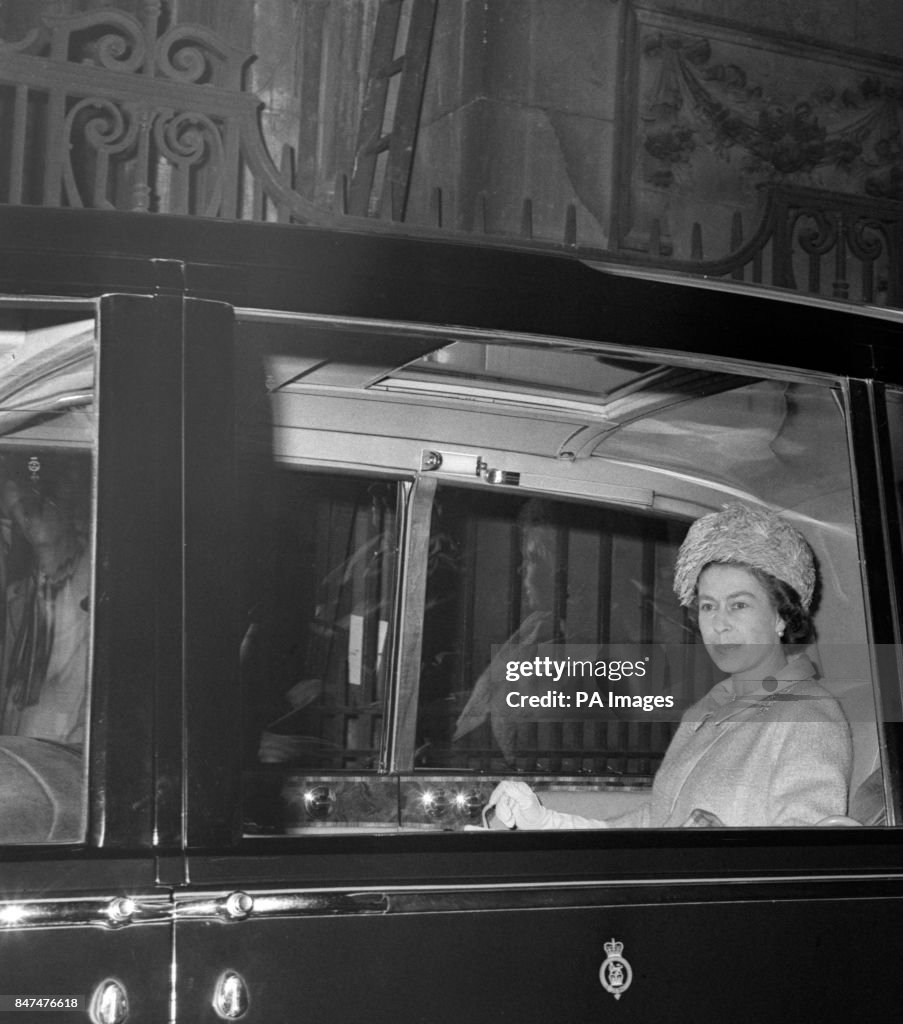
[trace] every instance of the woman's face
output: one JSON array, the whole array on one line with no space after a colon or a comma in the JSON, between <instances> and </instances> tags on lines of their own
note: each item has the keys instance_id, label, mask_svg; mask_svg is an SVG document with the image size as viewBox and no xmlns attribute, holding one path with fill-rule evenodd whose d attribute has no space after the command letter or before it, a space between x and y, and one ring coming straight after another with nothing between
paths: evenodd
<instances>
[{"instance_id":1,"label":"woman's face","mask_svg":"<svg viewBox=\"0 0 903 1024\"><path fill-rule=\"evenodd\" d=\"M700 575L697 588L699 625L704 644L717 667L739 679L761 680L780 671L787 662L779 639L785 624L774 607L767 591L753 574L741 566L714 564L708 566Z\"/></svg>"},{"instance_id":2,"label":"woman's face","mask_svg":"<svg viewBox=\"0 0 903 1024\"><path fill-rule=\"evenodd\" d=\"M35 547L50 546L60 541L68 532L68 524L55 502L43 498L11 481L7 481L2 490L2 504L19 526L26 537Z\"/></svg>"},{"instance_id":3,"label":"woman's face","mask_svg":"<svg viewBox=\"0 0 903 1024\"><path fill-rule=\"evenodd\" d=\"M527 530L523 541L521 573L522 579L524 611L551 610L554 602L554 564L550 546L550 527Z\"/></svg>"}]
</instances>

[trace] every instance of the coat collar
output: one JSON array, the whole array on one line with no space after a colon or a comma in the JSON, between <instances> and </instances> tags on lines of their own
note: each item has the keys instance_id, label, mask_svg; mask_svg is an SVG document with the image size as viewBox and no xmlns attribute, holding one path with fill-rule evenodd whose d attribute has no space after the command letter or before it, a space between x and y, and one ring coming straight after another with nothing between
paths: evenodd
<instances>
[{"instance_id":1,"label":"coat collar","mask_svg":"<svg viewBox=\"0 0 903 1024\"><path fill-rule=\"evenodd\" d=\"M698 730L704 723L709 721L716 726L747 712L757 715L762 714L779 702L815 699L812 695L791 692L798 682L817 678L818 673L815 666L806 655L795 655L790 658L777 676L769 677L750 690L748 684L744 685L742 693L732 676L718 683L698 705L698 717L693 715L694 729ZM770 683L772 688L766 688L766 683Z\"/></svg>"}]
</instances>

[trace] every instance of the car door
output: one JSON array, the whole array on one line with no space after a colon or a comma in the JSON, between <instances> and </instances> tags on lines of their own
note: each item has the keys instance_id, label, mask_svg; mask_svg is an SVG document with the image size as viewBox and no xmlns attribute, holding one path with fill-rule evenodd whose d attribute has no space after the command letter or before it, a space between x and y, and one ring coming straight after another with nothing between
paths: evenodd
<instances>
[{"instance_id":1,"label":"car door","mask_svg":"<svg viewBox=\"0 0 903 1024\"><path fill-rule=\"evenodd\" d=\"M0 983L3 1011L36 1008L51 1020L161 1021L169 1018L171 939L170 882L180 875L178 758L167 760L168 738L178 737L179 607L167 605L166 544L179 551L165 530L179 497L166 488L167 389L159 385L173 369L178 380L179 316L168 320L165 304L141 294L82 299L11 296L0 301L4 345L0 406L4 609L2 747L3 825L0 849Z\"/></svg>"},{"instance_id":2,"label":"car door","mask_svg":"<svg viewBox=\"0 0 903 1024\"><path fill-rule=\"evenodd\" d=\"M452 1020L647 1019L762 1019L762 1015L853 1012L860 996L847 979L867 972L875 932L891 961L899 944L894 923L901 893L893 829L563 829L540 833L485 830L481 813L498 778L528 780L552 808L608 818L644 799L676 721L654 702L655 686L686 708L712 685L707 657L671 590L674 557L689 520L735 491L797 509L839 585L823 599L824 645L817 649L857 734L856 786L881 770L883 732L876 720L856 495L875 478L861 389L838 378L735 363L716 367L632 351L576 353L579 380L610 373L617 384L571 401L530 396L558 366L531 338L464 340L442 328L239 311L234 337L224 308L218 328L193 340L185 404L196 421L186 440L188 878L174 893L178 1020ZM564 643L591 647L608 672L606 685L630 697L635 712L608 720L539 714L515 721L489 692L494 659L513 646L531 666L563 640L549 625L560 621ZM373 354L399 336L440 352L390 372ZM789 999L768 980L785 964L791 948L799 990ZM897 995L884 975L870 982L868 1006L885 1011ZM642 681L620 677L629 647L652 662ZM522 375L516 389L499 385L506 364ZM883 556L874 536L865 547L872 565ZM539 351L535 375L524 384L529 353ZM590 405L617 402L617 421ZM553 454L571 435L573 459ZM760 969L736 970L753 952ZM835 927L848 939L832 946Z\"/></svg>"}]
</instances>

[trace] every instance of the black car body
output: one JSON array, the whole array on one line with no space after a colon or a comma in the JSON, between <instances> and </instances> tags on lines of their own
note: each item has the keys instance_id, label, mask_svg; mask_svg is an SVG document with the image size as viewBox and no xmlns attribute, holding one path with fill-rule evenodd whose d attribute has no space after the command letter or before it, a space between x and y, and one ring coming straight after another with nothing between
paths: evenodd
<instances>
[{"instance_id":1,"label":"black car body","mask_svg":"<svg viewBox=\"0 0 903 1024\"><path fill-rule=\"evenodd\" d=\"M903 475L903 315L758 289L587 264L569 256L396 235L12 206L0 211L0 287L5 357L0 426L4 476L39 491L53 467L81 503L77 518L91 585L76 607L85 615L87 701L75 749L79 767L60 791L13 735L0 861L0 993L9 998L76 998L79 1007L52 1005L41 1020L160 1021L718 1021L894 1019L899 1010L903 861L899 842L901 490ZM493 645L575 643L623 657L631 643L664 667L656 683L686 704L712 683L704 654L669 588L674 552L690 520L730 499L762 502L792 516L820 560L819 662L849 717L856 752L844 827L501 831L482 828L485 801L500 778L527 779L551 805L604 817L644 796L674 725L673 716L644 714L589 725L566 718L505 721L491 695L472 729L464 713ZM539 506L557 568L544 582L548 609L532 620L518 522ZM3 568L10 587L27 574L30 554L7 509ZM24 771L50 802L16 832Z\"/></svg>"}]
</instances>

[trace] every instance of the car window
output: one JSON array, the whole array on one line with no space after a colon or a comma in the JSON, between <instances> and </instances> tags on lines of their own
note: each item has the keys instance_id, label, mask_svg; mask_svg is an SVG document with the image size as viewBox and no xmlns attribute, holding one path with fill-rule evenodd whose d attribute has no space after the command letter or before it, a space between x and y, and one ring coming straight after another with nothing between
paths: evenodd
<instances>
[{"instance_id":1,"label":"car window","mask_svg":"<svg viewBox=\"0 0 903 1024\"><path fill-rule=\"evenodd\" d=\"M272 827L272 807L290 799L300 769L319 775L376 772L385 764L386 699L398 547L398 483L368 478L283 470L277 471L274 489L279 510L272 520L275 575L245 642L243 669L246 700L248 759L256 768L248 775L249 793L247 812L252 823L267 831Z\"/></svg>"},{"instance_id":2,"label":"car window","mask_svg":"<svg viewBox=\"0 0 903 1024\"><path fill-rule=\"evenodd\" d=\"M653 776L677 724L673 707L687 707L714 683L712 668L671 588L677 546L686 531L683 521L576 502L439 486L431 513L431 556L441 563L427 579L415 768L588 774L642 782ZM551 656L573 659L560 673L538 677L504 670L507 664ZM672 698L637 715L631 706L604 716L612 692ZM526 710L522 699L535 691L567 705L574 713L569 719L562 708ZM573 660L606 661L606 675L577 675ZM630 675L614 664L619 662L631 664Z\"/></svg>"},{"instance_id":3,"label":"car window","mask_svg":"<svg viewBox=\"0 0 903 1024\"><path fill-rule=\"evenodd\" d=\"M85 752L89 741L88 718L93 596L93 476L95 437L94 405L96 337L94 318L78 318L66 310L0 308L0 622L2 626L2 660L0 664L0 843L76 842L84 837L86 794Z\"/></svg>"},{"instance_id":4,"label":"car window","mask_svg":"<svg viewBox=\"0 0 903 1024\"><path fill-rule=\"evenodd\" d=\"M538 827L768 826L884 822L884 787L847 426L847 396L841 381L676 361L520 339L457 340L447 329L430 338L408 329L257 317L239 330L267 358L276 477L271 580L243 644L246 835L325 834L339 830L456 830L496 825L486 803L501 781L536 796ZM675 561L692 522L737 504L790 525L813 556L818 585L805 597L815 631L780 648L784 672L759 680L764 692L739 690L729 658L718 660L700 630L695 608L674 591ZM768 736L774 748L722 741L721 737ZM700 806L686 806L700 769L703 765ZM723 756L707 769L708 729ZM767 598L782 631L787 617L772 594ZM878 793L869 811L863 793Z\"/></svg>"}]
</instances>

